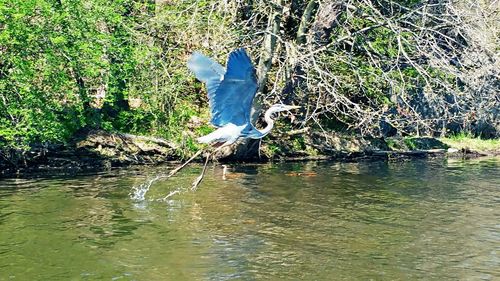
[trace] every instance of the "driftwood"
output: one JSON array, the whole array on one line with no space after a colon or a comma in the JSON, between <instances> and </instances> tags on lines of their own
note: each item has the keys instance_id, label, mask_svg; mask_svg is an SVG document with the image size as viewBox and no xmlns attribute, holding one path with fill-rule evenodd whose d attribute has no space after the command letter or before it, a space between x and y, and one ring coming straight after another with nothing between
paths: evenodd
<instances>
[{"instance_id":1,"label":"driftwood","mask_svg":"<svg viewBox=\"0 0 500 281\"><path fill-rule=\"evenodd\" d=\"M443 149L430 149L428 150L421 150L401 151L374 151L373 150L372 155L377 156L387 156L385 157L394 156L420 156L424 157L425 156L434 155L445 154L447 150Z\"/></svg>"}]
</instances>

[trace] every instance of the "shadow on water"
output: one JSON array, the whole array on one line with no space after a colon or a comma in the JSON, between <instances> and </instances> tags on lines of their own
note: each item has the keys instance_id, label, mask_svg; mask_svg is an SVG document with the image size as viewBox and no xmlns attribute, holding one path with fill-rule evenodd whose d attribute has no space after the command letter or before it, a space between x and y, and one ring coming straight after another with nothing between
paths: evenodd
<instances>
[{"instance_id":1,"label":"shadow on water","mask_svg":"<svg viewBox=\"0 0 500 281\"><path fill-rule=\"evenodd\" d=\"M158 280L295 279L334 280L481 279L492 280L500 277L500 231L498 206L500 199L500 163L497 158L475 161L440 160L430 161L344 163L312 162L230 166L227 180L222 180L222 166L211 166L199 191L176 194L164 202L129 200L130 189L156 174L167 172L169 167L127 169L89 176L37 179L13 179L0 181L0 280L65 280L69 279ZM173 190L189 186L201 168L194 166L182 171L178 176L154 183L146 196L152 200L163 197Z\"/></svg>"}]
</instances>

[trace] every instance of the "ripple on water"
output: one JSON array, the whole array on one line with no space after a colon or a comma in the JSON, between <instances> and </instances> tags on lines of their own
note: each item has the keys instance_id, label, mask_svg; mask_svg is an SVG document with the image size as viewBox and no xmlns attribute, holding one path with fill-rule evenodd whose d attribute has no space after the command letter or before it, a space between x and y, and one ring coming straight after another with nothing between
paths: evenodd
<instances>
[{"instance_id":1,"label":"ripple on water","mask_svg":"<svg viewBox=\"0 0 500 281\"><path fill-rule=\"evenodd\" d=\"M91 176L5 180L0 181L0 276L15 276L21 280L113 279L160 280L288 279L319 280L412 280L416 279L435 280L500 279L499 262L500 229L498 207L500 197L498 161L418 161L405 162L341 163L292 163L257 165L231 165L228 171L236 176L221 180L222 168L217 165L210 167L202 184L196 192L179 192L161 202L155 201L176 190L185 190L200 171L200 167L192 166L170 179L156 181L148 186L146 200L138 201L129 199L131 188L168 171L170 167L124 170Z\"/></svg>"}]
</instances>

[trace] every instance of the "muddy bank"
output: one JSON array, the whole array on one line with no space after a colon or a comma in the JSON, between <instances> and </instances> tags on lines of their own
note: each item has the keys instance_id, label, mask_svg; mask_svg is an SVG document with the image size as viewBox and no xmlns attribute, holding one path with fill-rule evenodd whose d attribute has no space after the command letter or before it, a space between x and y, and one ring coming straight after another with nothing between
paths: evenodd
<instances>
[{"instance_id":1,"label":"muddy bank","mask_svg":"<svg viewBox=\"0 0 500 281\"><path fill-rule=\"evenodd\" d=\"M435 138L429 137L395 138L380 138L362 137L354 135L349 135L333 132L310 132L306 134L294 135L293 131L290 137L290 133L278 137L274 140L276 144L273 146L272 141L268 144L264 145L264 151L275 150L278 146L278 151L274 154L272 158L288 161L327 160L359 161L364 159L369 160L401 160L415 158L434 158L439 157L462 158L467 159L488 156L500 156L500 150L490 150L478 151L465 147L453 147Z\"/></svg>"},{"instance_id":2,"label":"muddy bank","mask_svg":"<svg viewBox=\"0 0 500 281\"><path fill-rule=\"evenodd\" d=\"M112 168L133 165L155 165L170 161L177 161L181 160L178 147L174 143L158 138L113 133L97 130L92 130L78 133L69 144L36 145L27 151L15 150L0 150L0 177L27 176L38 174L71 174L107 170ZM479 152L464 148L459 150L449 146L434 138L409 138L403 139L393 138L387 139L362 137L335 133L300 131L302 132L289 132L284 135L275 134L261 144L260 154L255 156L252 161L256 162L277 161L302 161L331 160L342 161L401 160L415 158L431 158L440 157L469 158L485 156L500 155L500 151L487 151ZM238 161L233 156L225 161Z\"/></svg>"},{"instance_id":3,"label":"muddy bank","mask_svg":"<svg viewBox=\"0 0 500 281\"><path fill-rule=\"evenodd\" d=\"M6 177L18 175L42 174L46 173L53 174L71 174L81 172L101 171L115 167L134 165L153 165L178 159L177 148L174 144L162 139L124 134L111 133L99 130L91 130L78 133L68 144L59 144L37 145L26 151L10 149L6 150L0 150L0 177Z\"/></svg>"}]
</instances>

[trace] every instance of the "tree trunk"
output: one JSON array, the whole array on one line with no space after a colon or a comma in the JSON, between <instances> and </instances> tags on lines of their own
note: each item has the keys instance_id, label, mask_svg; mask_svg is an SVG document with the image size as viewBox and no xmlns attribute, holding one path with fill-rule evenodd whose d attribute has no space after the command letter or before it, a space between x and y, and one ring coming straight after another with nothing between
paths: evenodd
<instances>
[{"instance_id":1,"label":"tree trunk","mask_svg":"<svg viewBox=\"0 0 500 281\"><path fill-rule=\"evenodd\" d=\"M310 0L305 8L304 12L302 14L300 24L296 36L296 49L287 49L288 55L292 59L288 61L285 87L282 89L282 96L287 104L294 100L296 91L301 88L304 81L304 74L303 67L297 59L298 54L297 53L303 46L307 44L307 34L318 7L318 0ZM307 100L303 100L301 104L308 104ZM307 99L307 95L304 97Z\"/></svg>"},{"instance_id":2,"label":"tree trunk","mask_svg":"<svg viewBox=\"0 0 500 281\"><path fill-rule=\"evenodd\" d=\"M277 37L280 33L281 19L283 11L284 0L278 0L272 3L273 9L268 21L267 31L264 37L264 42L257 69L258 83L259 87L255 99L254 98L253 111L251 116L251 120L254 124L258 119L262 110L261 98L266 89L268 73L272 66L272 62L277 46ZM258 158L259 154L260 140L250 139L244 139L229 147L220 151L216 158L221 158L235 160L249 160Z\"/></svg>"},{"instance_id":3,"label":"tree trunk","mask_svg":"<svg viewBox=\"0 0 500 281\"><path fill-rule=\"evenodd\" d=\"M311 22L315 12L318 5L317 0L310 0L304 11L303 15L302 15L300 24L297 32L296 41L298 45L301 45L306 43L306 36Z\"/></svg>"},{"instance_id":4,"label":"tree trunk","mask_svg":"<svg viewBox=\"0 0 500 281\"><path fill-rule=\"evenodd\" d=\"M267 32L264 38L264 43L259 62L257 70L258 77L258 82L259 86L257 95L262 94L264 91L267 83L268 73L272 65L272 60L276 49L277 41L277 36L280 34L281 16L283 12L283 8L284 0L279 0L275 3L272 13L269 18Z\"/></svg>"},{"instance_id":5,"label":"tree trunk","mask_svg":"<svg viewBox=\"0 0 500 281\"><path fill-rule=\"evenodd\" d=\"M320 45L325 45L330 41L330 37L331 31L335 25L340 14L341 14L343 5L342 2L333 0L329 0L322 2L317 14L315 20L313 24L312 29L316 43Z\"/></svg>"}]
</instances>

